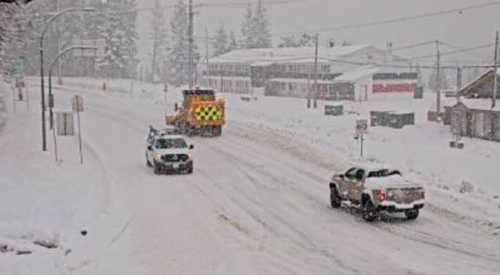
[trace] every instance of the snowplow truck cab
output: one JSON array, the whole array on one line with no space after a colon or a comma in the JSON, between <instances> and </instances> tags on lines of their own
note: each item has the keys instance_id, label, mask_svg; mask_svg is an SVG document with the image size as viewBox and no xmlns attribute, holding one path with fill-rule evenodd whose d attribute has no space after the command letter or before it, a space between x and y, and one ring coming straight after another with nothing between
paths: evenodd
<instances>
[{"instance_id":1,"label":"snowplow truck cab","mask_svg":"<svg viewBox=\"0 0 500 275\"><path fill-rule=\"evenodd\" d=\"M173 125L182 133L190 136L194 135L207 136L220 136L222 133L222 127L225 123L225 103L223 99L217 99L214 90L206 89L196 89L192 90L183 90L183 101L181 106L177 106L175 114L166 116L167 125Z\"/></svg>"}]
</instances>

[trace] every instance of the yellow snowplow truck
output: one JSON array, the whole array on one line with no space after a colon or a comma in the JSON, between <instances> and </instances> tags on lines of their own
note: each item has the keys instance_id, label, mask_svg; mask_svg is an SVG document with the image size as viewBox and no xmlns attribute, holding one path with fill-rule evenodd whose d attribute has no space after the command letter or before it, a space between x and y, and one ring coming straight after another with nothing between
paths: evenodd
<instances>
[{"instance_id":1,"label":"yellow snowplow truck","mask_svg":"<svg viewBox=\"0 0 500 275\"><path fill-rule=\"evenodd\" d=\"M220 136L222 133L222 127L225 123L225 101L222 99L216 99L215 91L208 89L196 89L192 90L186 90L182 91L183 95L183 101L180 107L176 103L174 114L165 116L167 125L173 125L182 134L190 136L198 135L199 136Z\"/></svg>"}]
</instances>

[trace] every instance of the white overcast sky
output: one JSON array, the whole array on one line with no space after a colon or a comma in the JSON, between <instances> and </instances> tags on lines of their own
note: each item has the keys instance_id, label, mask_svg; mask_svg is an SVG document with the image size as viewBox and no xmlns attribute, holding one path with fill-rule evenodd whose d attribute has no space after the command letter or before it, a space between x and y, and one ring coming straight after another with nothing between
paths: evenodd
<instances>
[{"instance_id":1,"label":"white overcast sky","mask_svg":"<svg viewBox=\"0 0 500 275\"><path fill-rule=\"evenodd\" d=\"M312 0L301 2L282 4L267 5L273 39L277 34L290 32L311 30L377 21L435 12L486 3L495 2L495 0ZM348 40L355 44L371 44L385 48L388 41L393 43L397 47L438 39L463 47L473 47L494 42L494 32L500 29L500 5L485 8L412 21L325 33L320 33L320 38L324 41L333 36L337 41ZM227 30L233 30L240 36L240 27L246 6L229 6L227 7L196 7L197 14L195 22L195 31L198 36L203 36L206 27L211 35L222 20L225 24ZM139 55L140 59L146 59L151 49L148 39L148 18L151 11L140 11L139 16L139 28L140 32ZM410 51L399 52L402 56L410 57L435 53L435 47L429 46ZM216 3L245 3L252 0L194 0L194 5ZM154 0L137 0L139 8L149 8L153 6ZM161 0L162 5L168 6L175 4L179 0ZM491 59L493 59L492 49L478 50L484 54L491 52ZM166 9L168 20L172 17L172 9ZM474 57L473 52L462 58ZM265 2L275 2L284 0L265 0ZM452 51L453 49L443 47L443 51Z\"/></svg>"}]
</instances>

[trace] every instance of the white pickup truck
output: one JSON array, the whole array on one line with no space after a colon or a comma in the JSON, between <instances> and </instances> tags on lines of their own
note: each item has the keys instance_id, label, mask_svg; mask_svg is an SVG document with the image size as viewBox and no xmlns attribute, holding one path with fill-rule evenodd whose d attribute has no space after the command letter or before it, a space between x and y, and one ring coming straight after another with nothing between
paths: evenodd
<instances>
[{"instance_id":1,"label":"white pickup truck","mask_svg":"<svg viewBox=\"0 0 500 275\"><path fill-rule=\"evenodd\" d=\"M330 182L330 200L332 208L338 208L345 202L351 205L357 206L362 210L363 218L367 221L372 221L378 218L381 211L390 212L403 212L408 220L415 220L419 215L419 210L423 208L425 203L425 189L419 184L408 182L398 170L383 168L372 169L364 167L353 167L342 174L337 174L333 176Z\"/></svg>"},{"instance_id":2,"label":"white pickup truck","mask_svg":"<svg viewBox=\"0 0 500 275\"><path fill-rule=\"evenodd\" d=\"M194 165L193 157L190 151L195 147L192 145L188 145L184 138L179 135L163 134L153 135L149 134L147 142L146 154L146 162L148 166L153 168L155 174L181 172L190 174L193 173Z\"/></svg>"}]
</instances>

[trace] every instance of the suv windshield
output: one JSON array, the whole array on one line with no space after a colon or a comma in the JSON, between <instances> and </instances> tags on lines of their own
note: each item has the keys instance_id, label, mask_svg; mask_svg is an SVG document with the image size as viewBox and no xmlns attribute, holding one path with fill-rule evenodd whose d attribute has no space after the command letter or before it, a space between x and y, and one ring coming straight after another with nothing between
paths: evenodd
<instances>
[{"instance_id":1,"label":"suv windshield","mask_svg":"<svg viewBox=\"0 0 500 275\"><path fill-rule=\"evenodd\" d=\"M178 149L187 148L187 144L186 143L183 139L179 138L175 138L177 139L158 139L156 142L155 147L158 149Z\"/></svg>"}]
</instances>

